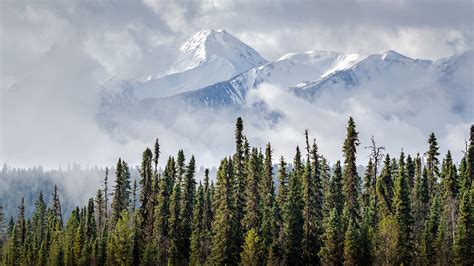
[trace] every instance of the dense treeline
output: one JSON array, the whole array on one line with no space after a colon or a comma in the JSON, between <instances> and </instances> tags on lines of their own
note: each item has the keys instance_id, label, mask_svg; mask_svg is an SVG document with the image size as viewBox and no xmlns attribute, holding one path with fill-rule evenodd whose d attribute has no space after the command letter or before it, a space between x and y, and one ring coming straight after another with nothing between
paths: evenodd
<instances>
[{"instance_id":1,"label":"dense treeline","mask_svg":"<svg viewBox=\"0 0 474 266\"><path fill-rule=\"evenodd\" d=\"M181 149L175 157L169 157L163 172L158 171L160 147L157 139L153 151L147 148L143 153L139 182L132 181L128 164L119 158L116 168L114 185L110 184L108 170L102 186L84 208L76 208L66 221L63 216L57 186L53 188L52 205L48 207L41 192L38 197L32 217L26 219L24 200L20 202L17 218L6 221L5 236L0 242L3 247L2 260L5 265L189 265L237 265L357 265L384 264L424 265L439 264L474 265L474 255L474 126L464 155L458 166L454 164L450 151L441 159L435 134L429 135L427 152L411 156L401 152L396 158L383 153L384 148L379 146L372 139L371 154L363 175L359 176L356 165L356 156L359 145L358 134L353 118L349 119L346 138L342 148L345 159L331 168L325 158L319 153L316 141L310 141L306 131L306 147L297 149L291 164L280 158L278 167L273 167L272 148L268 143L264 151L251 146L243 133L243 124L240 118L236 122L235 153L221 161L214 185L207 170L203 182L197 183L195 177L195 160L193 156L187 160ZM273 181L276 174L278 182Z\"/></svg>"}]
</instances>

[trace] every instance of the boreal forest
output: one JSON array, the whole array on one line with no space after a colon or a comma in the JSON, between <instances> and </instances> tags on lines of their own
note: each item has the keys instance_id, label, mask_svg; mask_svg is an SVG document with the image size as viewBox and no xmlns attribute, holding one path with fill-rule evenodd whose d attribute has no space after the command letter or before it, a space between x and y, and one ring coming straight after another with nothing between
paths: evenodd
<instances>
[{"instance_id":1,"label":"boreal forest","mask_svg":"<svg viewBox=\"0 0 474 266\"><path fill-rule=\"evenodd\" d=\"M238 118L235 127L235 152L221 161L215 177L206 170L204 179L197 182L195 156L186 156L180 149L175 157L160 158L160 144L157 138L153 149L144 149L138 180L132 180L130 166L120 158L115 168L115 177L106 169L101 187L97 188L96 196L66 214L62 208L58 185L38 194L34 206L26 206L23 199L17 203L16 215L7 218L0 208L1 235L1 260L3 265L401 265L474 265L474 126L471 127L470 138L460 161L455 162L450 151L440 155L437 139L433 132L427 138L426 149L416 154L405 154L400 146L400 154L385 154L385 148L374 141L367 148L360 145L355 121L349 117L345 139L340 141L343 157L332 166L318 150L318 140L313 140L306 131L305 147L295 147L294 158L277 157L272 152L272 147L269 142L264 149L252 147L246 138L242 119ZM358 149L370 149L370 158L357 158ZM359 161L366 161L363 172L357 171ZM24 211L29 207L33 208L31 216ZM47 202L45 194L52 195ZM159 172L160 163L165 170Z\"/></svg>"}]
</instances>

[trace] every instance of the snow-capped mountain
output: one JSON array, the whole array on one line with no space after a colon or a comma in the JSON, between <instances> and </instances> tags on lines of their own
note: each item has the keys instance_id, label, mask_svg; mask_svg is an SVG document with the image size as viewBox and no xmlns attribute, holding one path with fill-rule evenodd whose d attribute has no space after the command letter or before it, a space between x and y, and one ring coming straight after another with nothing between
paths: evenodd
<instances>
[{"instance_id":1,"label":"snow-capped mountain","mask_svg":"<svg viewBox=\"0 0 474 266\"><path fill-rule=\"evenodd\" d=\"M100 124L113 134L125 135L128 129L122 128L124 118L135 120L154 120L172 128L174 120L184 114L187 118L191 115L209 117L210 112L216 115L224 113L237 114L251 114L258 123L273 125L286 114L277 107L271 106L263 100L248 99L249 94L260 89L262 84L268 84L286 91L292 95L310 104L336 112L346 112L351 100L359 99L363 105L371 105L382 117L397 116L415 124L421 119L426 120L426 113L440 108L455 112L455 116L450 118L463 122L472 119L474 94L472 90L473 62L473 52L469 51L447 58L434 61L418 59L413 59L391 50L371 55L345 54L325 51L313 51L287 54L272 62L267 62L253 50L224 31L204 31L198 33L182 46L182 55L172 69L173 74L143 83L128 81L122 83L120 93L104 90L102 103L97 115ZM212 73L214 81L207 80L208 86L195 87ZM171 88L167 93L156 94L164 88ZM177 83L187 88L181 93L176 93L184 87L175 86ZM180 82L171 82L175 78ZM434 118L431 125L437 123ZM233 66L228 69L222 66Z\"/></svg>"},{"instance_id":2,"label":"snow-capped mountain","mask_svg":"<svg viewBox=\"0 0 474 266\"><path fill-rule=\"evenodd\" d=\"M133 93L138 99L167 97L211 85L217 82L229 79L236 75L255 67L265 64L267 61L255 50L224 30L205 30L196 33L183 44L180 48L180 55L176 62L170 68L165 75L143 82L135 82Z\"/></svg>"},{"instance_id":3,"label":"snow-capped mountain","mask_svg":"<svg viewBox=\"0 0 474 266\"><path fill-rule=\"evenodd\" d=\"M265 83L271 84L285 88L305 86L307 84L337 70L344 69L352 66L364 58L364 56L356 54L346 54L326 51L307 51L309 52L287 54L273 62L257 67L251 69L236 76L229 80L220 82L201 89L188 92L164 99L149 99L147 102L155 101L157 105L163 105L165 101L182 102L180 105L185 105L187 109L192 109L204 107L211 108L225 107L231 105L239 105L243 103L248 90L257 88L260 84Z\"/></svg>"}]
</instances>

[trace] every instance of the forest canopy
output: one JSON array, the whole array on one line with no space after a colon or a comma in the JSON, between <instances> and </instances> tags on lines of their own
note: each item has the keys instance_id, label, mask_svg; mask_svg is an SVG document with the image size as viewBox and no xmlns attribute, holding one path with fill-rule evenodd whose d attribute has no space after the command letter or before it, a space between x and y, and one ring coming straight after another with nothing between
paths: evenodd
<instances>
[{"instance_id":1,"label":"forest canopy","mask_svg":"<svg viewBox=\"0 0 474 266\"><path fill-rule=\"evenodd\" d=\"M204 180L197 182L195 159L193 155L187 158L182 150L164 160L160 156L160 144L157 138L152 149L146 148L143 154L138 179L131 178L133 169L126 162L119 158L115 168L115 180L111 179L110 169L105 169L103 184L83 206L74 208L67 217L63 209L58 186L52 186L52 197L39 193L31 216L26 214L24 198L19 203L16 217L5 217L0 203L0 235L1 260L4 265L262 265L426 265L439 264L474 265L474 124L471 128L470 137L459 165L454 162L450 151L441 156L435 134L428 135L427 149L417 154L384 154L385 148L377 144L373 138L370 147L361 147L355 121L349 117L345 139L342 143L343 158L332 167L319 151L317 141L305 133L305 147L295 147L294 158L274 158L271 143L267 144L264 150L251 146L244 133L243 120L238 117L235 128L235 153L221 160L214 182L206 168ZM371 152L362 175L357 170L357 149L366 148ZM164 170L158 171L161 162Z\"/></svg>"}]
</instances>

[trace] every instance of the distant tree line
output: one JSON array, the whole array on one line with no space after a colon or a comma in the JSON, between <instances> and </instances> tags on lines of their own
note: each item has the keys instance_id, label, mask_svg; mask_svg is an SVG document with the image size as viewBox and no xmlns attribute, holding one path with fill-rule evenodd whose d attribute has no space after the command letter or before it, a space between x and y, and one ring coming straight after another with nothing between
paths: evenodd
<instances>
[{"instance_id":1,"label":"distant tree line","mask_svg":"<svg viewBox=\"0 0 474 266\"><path fill-rule=\"evenodd\" d=\"M302 151L298 146L291 165L280 157L278 167L273 166L272 149L270 143L262 150L251 146L243 132L243 121L238 117L235 132L235 153L220 162L215 183L211 182L208 170L203 181L197 184L195 177L196 168L194 155L186 160L183 150L168 158L163 172L158 171L160 147L157 139L153 150L147 148L143 153L139 182L131 180L129 164L119 158L115 171L115 181L111 185L107 169L103 185L84 207L74 209L67 221L63 215L57 185L53 190L51 207L46 204L43 193L39 194L32 217L26 218L24 200L20 202L17 216L6 221L0 208L2 260L4 265L275 265L428 265L436 264L474 265L474 126L471 127L470 141L459 165L454 164L450 151L441 160L437 140L433 132L428 139L428 149L424 154L407 155L402 151L398 157L390 157L372 138L371 153L363 175L359 176L356 165L356 158L359 141L355 123L351 117L348 122L346 137L342 147L344 158L331 168L325 157L320 154L315 140L310 141L306 130L306 145Z\"/></svg>"}]
</instances>

